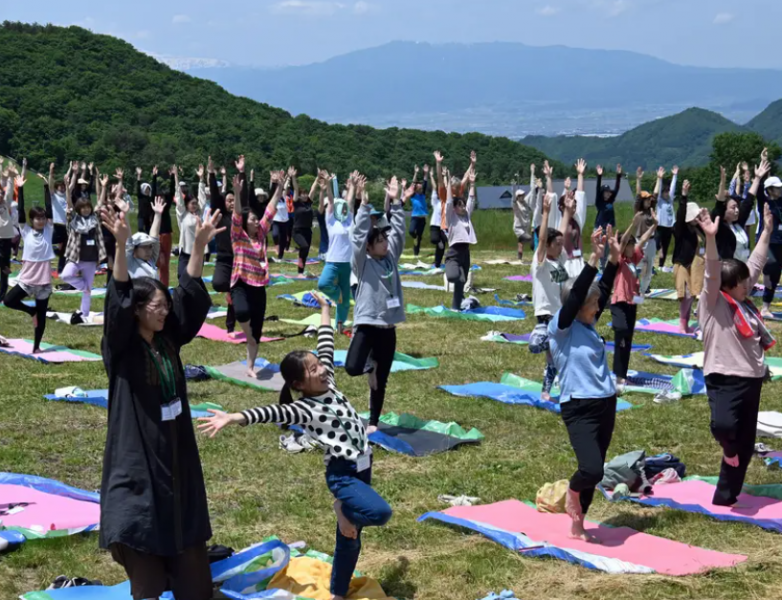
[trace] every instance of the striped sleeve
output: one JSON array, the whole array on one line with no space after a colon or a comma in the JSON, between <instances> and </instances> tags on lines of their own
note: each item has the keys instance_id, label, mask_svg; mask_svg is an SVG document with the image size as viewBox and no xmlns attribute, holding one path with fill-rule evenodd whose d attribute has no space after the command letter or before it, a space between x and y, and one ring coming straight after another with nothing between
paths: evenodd
<instances>
[{"instance_id":1,"label":"striped sleeve","mask_svg":"<svg viewBox=\"0 0 782 600\"><path fill-rule=\"evenodd\" d=\"M318 343L317 345L318 357L322 363L326 366L332 376L334 375L334 351L335 347L334 342L334 329L329 325L321 326L318 330Z\"/></svg>"},{"instance_id":2,"label":"striped sleeve","mask_svg":"<svg viewBox=\"0 0 782 600\"><path fill-rule=\"evenodd\" d=\"M285 405L272 405L250 409L241 412L245 419L247 425L266 423L271 423L289 425L305 425L310 423L313 417L311 410L305 403L298 401L291 404Z\"/></svg>"}]
</instances>

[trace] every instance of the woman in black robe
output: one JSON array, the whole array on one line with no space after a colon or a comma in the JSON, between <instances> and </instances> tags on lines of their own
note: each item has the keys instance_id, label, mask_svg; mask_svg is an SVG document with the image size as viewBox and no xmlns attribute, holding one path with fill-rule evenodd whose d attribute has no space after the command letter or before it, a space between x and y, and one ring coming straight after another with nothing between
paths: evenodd
<instances>
[{"instance_id":1,"label":"woman in black robe","mask_svg":"<svg viewBox=\"0 0 782 600\"><path fill-rule=\"evenodd\" d=\"M180 348L192 340L203 324L212 302L201 278L204 249L218 231L219 211L198 224L192 258L173 295L158 281L146 277L130 280L127 269L126 246L130 233L125 214L102 210L100 219L116 239L114 274L107 291L102 354L109 381L109 414L101 490L100 547L110 550L114 559L125 568L131 583L131 593L135 600L158 598L166 589L186 600L208 600L213 596L206 544L211 532L204 479L192 424Z\"/></svg>"}]
</instances>

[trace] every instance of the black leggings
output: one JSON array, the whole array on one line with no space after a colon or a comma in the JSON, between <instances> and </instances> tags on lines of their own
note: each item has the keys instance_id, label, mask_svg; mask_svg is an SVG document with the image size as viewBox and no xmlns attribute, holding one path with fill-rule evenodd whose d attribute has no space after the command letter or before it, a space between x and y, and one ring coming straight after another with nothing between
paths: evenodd
<instances>
[{"instance_id":1,"label":"black leggings","mask_svg":"<svg viewBox=\"0 0 782 600\"><path fill-rule=\"evenodd\" d=\"M764 284L763 303L766 304L773 302L776 289L779 283L782 272L782 245L778 244L773 244L769 246L768 259L763 269L764 279Z\"/></svg>"},{"instance_id":2,"label":"black leggings","mask_svg":"<svg viewBox=\"0 0 782 600\"><path fill-rule=\"evenodd\" d=\"M445 249L447 242L447 238L445 232L440 227L430 226L430 241L435 247L435 262L434 264L436 268L440 268L442 264Z\"/></svg>"},{"instance_id":3,"label":"black leggings","mask_svg":"<svg viewBox=\"0 0 782 600\"><path fill-rule=\"evenodd\" d=\"M63 272L66 262L65 253L67 245L68 235L67 225L53 224L52 245L54 248L55 253L58 257L58 274Z\"/></svg>"},{"instance_id":4,"label":"black leggings","mask_svg":"<svg viewBox=\"0 0 782 600\"><path fill-rule=\"evenodd\" d=\"M36 351L40 349L40 345L46 326L46 315L48 308L49 298L42 300L36 300L34 307L28 306L22 302L28 295L21 286L17 285L7 292L4 301L5 306L11 309L18 310L26 313L31 317L37 317L37 325L34 331L34 343L33 350Z\"/></svg>"},{"instance_id":5,"label":"black leggings","mask_svg":"<svg viewBox=\"0 0 782 600\"><path fill-rule=\"evenodd\" d=\"M288 233L288 226L287 222L275 222L272 223L272 235L274 243L278 248L277 258L282 259L284 255L284 250L289 243L287 239Z\"/></svg>"},{"instance_id":6,"label":"black leggings","mask_svg":"<svg viewBox=\"0 0 782 600\"><path fill-rule=\"evenodd\" d=\"M470 269L470 243L458 243L450 246L447 253L445 261L445 271L447 280L454 285L454 293L452 303L452 309L456 310L460 310L462 301L464 298L464 289Z\"/></svg>"},{"instance_id":7,"label":"black leggings","mask_svg":"<svg viewBox=\"0 0 782 600\"><path fill-rule=\"evenodd\" d=\"M425 230L427 217L411 217L409 232L414 241L414 255L418 256L419 254L423 236Z\"/></svg>"},{"instance_id":8,"label":"black leggings","mask_svg":"<svg viewBox=\"0 0 782 600\"><path fill-rule=\"evenodd\" d=\"M561 404L561 414L578 462L578 469L570 479L570 490L580 493L580 501L583 514L586 514L592 502L596 486L601 482L604 474L603 468L614 430L617 400L615 396L607 398L583 399L572 399Z\"/></svg>"},{"instance_id":9,"label":"black leggings","mask_svg":"<svg viewBox=\"0 0 782 600\"><path fill-rule=\"evenodd\" d=\"M233 263L233 257L220 255L216 258L212 282L212 286L215 291L221 293L229 294ZM226 328L227 332L233 332L235 328L236 318L233 304L230 300L227 307Z\"/></svg>"},{"instance_id":10,"label":"black leggings","mask_svg":"<svg viewBox=\"0 0 782 600\"><path fill-rule=\"evenodd\" d=\"M370 356L376 363L375 372L377 383L376 389L370 389L370 414L369 425L377 426L383 408L387 383L392 365L396 347L396 328L384 328L367 325L357 325L347 355L345 368L348 375L353 376L359 376L364 374L367 361Z\"/></svg>"},{"instance_id":11,"label":"black leggings","mask_svg":"<svg viewBox=\"0 0 782 600\"><path fill-rule=\"evenodd\" d=\"M241 324L249 322L252 336L255 341L259 343L262 336L266 307L266 288L251 286L240 280L231 289L231 297L237 321Z\"/></svg>"},{"instance_id":12,"label":"black leggings","mask_svg":"<svg viewBox=\"0 0 782 600\"><path fill-rule=\"evenodd\" d=\"M753 455L763 378L749 378L710 373L705 379L711 414L710 428L713 436L721 446L726 457L739 457L739 467L733 467L721 460L720 475L713 499L715 505L729 506L735 503L742 489L747 469Z\"/></svg>"},{"instance_id":13,"label":"black leggings","mask_svg":"<svg viewBox=\"0 0 782 600\"><path fill-rule=\"evenodd\" d=\"M8 289L8 284L10 273L10 264L13 241L11 238L0 239L0 302L2 302Z\"/></svg>"},{"instance_id":14,"label":"black leggings","mask_svg":"<svg viewBox=\"0 0 782 600\"><path fill-rule=\"evenodd\" d=\"M657 227L657 246L661 253L659 261L659 267L662 268L666 260L674 229L671 227Z\"/></svg>"},{"instance_id":15,"label":"black leggings","mask_svg":"<svg viewBox=\"0 0 782 600\"><path fill-rule=\"evenodd\" d=\"M626 379L628 372L637 313L637 305L624 302L611 304L612 324L614 332L614 343L615 345L613 367L614 372L618 378Z\"/></svg>"},{"instance_id":16,"label":"black leggings","mask_svg":"<svg viewBox=\"0 0 782 600\"><path fill-rule=\"evenodd\" d=\"M289 212L289 219L287 223L286 232L286 251L290 249L290 244L292 239L293 229L293 214Z\"/></svg>"},{"instance_id":17,"label":"black leggings","mask_svg":"<svg viewBox=\"0 0 782 600\"><path fill-rule=\"evenodd\" d=\"M312 229L300 228L293 229L293 239L299 250L299 260L298 273L301 274L304 272L309 254L312 240Z\"/></svg>"}]
</instances>

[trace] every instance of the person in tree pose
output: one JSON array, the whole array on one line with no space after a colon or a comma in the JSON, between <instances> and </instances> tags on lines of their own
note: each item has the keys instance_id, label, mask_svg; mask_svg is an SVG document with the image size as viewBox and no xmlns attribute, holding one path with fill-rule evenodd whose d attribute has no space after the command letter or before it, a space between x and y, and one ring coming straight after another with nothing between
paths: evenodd
<instances>
[{"instance_id":1,"label":"person in tree pose","mask_svg":"<svg viewBox=\"0 0 782 600\"><path fill-rule=\"evenodd\" d=\"M766 377L765 352L771 349L776 342L751 298L750 293L769 257L769 244L774 228L774 216L767 203L764 207L763 231L752 254L746 262L731 258L720 260L717 244L720 217L713 222L705 208L700 215L701 227L706 237L706 260L704 288L700 298L698 316L703 334L704 350L704 372L711 415L711 432L723 451L719 478L712 502L716 505L740 507L737 501L754 451L762 384Z\"/></svg>"},{"instance_id":2,"label":"person in tree pose","mask_svg":"<svg viewBox=\"0 0 782 600\"><path fill-rule=\"evenodd\" d=\"M271 423L301 426L325 447L326 483L335 498L334 508L337 518L336 539L330 589L333 600L344 600L360 554L362 529L366 527L386 525L392 515L392 507L371 487L372 455L363 421L345 396L337 389L334 373L334 331L331 325L328 300L315 293L321 308L321 325L318 331L318 355L308 351L295 351L288 354L280 364L280 370L285 382L278 405L259 407L232 414L211 410L213 416L200 419L199 429L212 438L227 425L248 425L262 423ZM300 397L295 401L292 396L294 392Z\"/></svg>"},{"instance_id":3,"label":"person in tree pose","mask_svg":"<svg viewBox=\"0 0 782 600\"><path fill-rule=\"evenodd\" d=\"M578 461L578 469L571 478L566 499L566 510L572 521L571 536L590 542L595 540L584 528L584 520L593 499L595 489L603 477L603 467L614 429L617 400L615 386L609 370L605 345L595 327L610 298L620 256L620 244L609 225L605 234L600 227L592 234L592 253L588 263L575 281L564 286L562 292L562 307L549 323L550 347L559 376L561 392L560 400L561 414ZM605 244L610 244L610 257L599 282L595 282L600 258L604 251Z\"/></svg>"},{"instance_id":4,"label":"person in tree pose","mask_svg":"<svg viewBox=\"0 0 782 600\"><path fill-rule=\"evenodd\" d=\"M578 174L577 187L575 193L571 192L571 181L569 177L564 181L564 193L559 197L558 206L559 219L553 223L564 232L563 248L567 255L565 267L571 280L579 276L584 266L582 239L581 235L586 218L586 208L587 200L584 188L584 174L586 170L587 164L583 159L579 159L576 165ZM544 171L548 193L554 193L552 174L553 170L546 160L544 164ZM551 226L552 221L550 216L549 225Z\"/></svg>"},{"instance_id":5,"label":"person in tree pose","mask_svg":"<svg viewBox=\"0 0 782 600\"><path fill-rule=\"evenodd\" d=\"M442 199L439 195L439 187L436 182L432 187L431 197L432 213L430 224L430 241L435 248L434 264L435 268L441 268L447 242L447 237L444 229L442 226L442 218L443 212ZM436 165L436 170L438 181L442 179L442 155L438 152L435 153Z\"/></svg>"},{"instance_id":6,"label":"person in tree pose","mask_svg":"<svg viewBox=\"0 0 782 600\"><path fill-rule=\"evenodd\" d=\"M4 303L6 307L27 313L32 319L34 330L33 353L39 353L42 340L46 325L46 315L52 290L51 260L55 258L53 243L52 201L48 187L44 187L45 197L45 208L33 207L29 209L29 213L25 216L24 193L25 178L17 177L15 183L18 190L18 200L19 222L23 225L22 234L23 246L22 269L19 275L17 285L6 293ZM35 307L24 305L23 300L28 296L35 300ZM66 177L65 183L67 195L69 181Z\"/></svg>"},{"instance_id":7,"label":"person in tree pose","mask_svg":"<svg viewBox=\"0 0 782 600\"><path fill-rule=\"evenodd\" d=\"M53 236L52 240L58 260L58 275L65 267L65 253L68 232L67 221L67 203L66 196L68 192L66 188L65 180L55 180L54 165L50 164L48 183L52 202ZM79 177L79 161L74 161L69 164L69 168L65 176L70 181L76 182Z\"/></svg>"},{"instance_id":8,"label":"person in tree pose","mask_svg":"<svg viewBox=\"0 0 782 600\"><path fill-rule=\"evenodd\" d=\"M596 170L597 174L596 187L595 206L597 211L594 228L602 227L604 230L609 225L615 228L616 224L614 206L620 190L622 177L622 165L617 163L616 170L616 179L613 191L610 186L602 183L602 179L604 172L602 165L597 165ZM607 259L607 255L601 258L601 269L605 267L605 263Z\"/></svg>"},{"instance_id":9,"label":"person in tree pose","mask_svg":"<svg viewBox=\"0 0 782 600\"><path fill-rule=\"evenodd\" d=\"M656 239L645 236L646 231L656 226L657 221L654 213L655 195L642 190L642 178L644 174L642 169L638 166L636 184L636 198L634 214L641 213L645 216L636 223L637 228L633 233L635 238L639 240L643 238L647 240L646 246L640 246L644 254L639 276L641 293L646 294L650 292L650 287L654 269L654 264L657 252Z\"/></svg>"},{"instance_id":10,"label":"person in tree pose","mask_svg":"<svg viewBox=\"0 0 782 600\"><path fill-rule=\"evenodd\" d=\"M425 164L423 168L423 181L418 184L419 167L415 164L414 174L412 182L415 187L415 192L410 200L412 209L409 232L414 241L414 255L417 259L420 252L420 248L428 216L428 210L426 196L429 183L429 165Z\"/></svg>"},{"instance_id":11,"label":"person in tree pose","mask_svg":"<svg viewBox=\"0 0 782 600\"><path fill-rule=\"evenodd\" d=\"M309 193L300 191L296 168L290 167L288 176L292 183L294 196L293 205L294 210L291 216L293 225L292 232L292 237L298 248L299 254L297 268L299 274L304 275L312 241L313 209L313 203L312 199L318 186L318 179L314 181Z\"/></svg>"},{"instance_id":12,"label":"person in tree pose","mask_svg":"<svg viewBox=\"0 0 782 600\"><path fill-rule=\"evenodd\" d=\"M178 259L178 268L177 272L179 278L185 272L192 253L192 248L194 243L196 227L201 215L205 209L207 200L203 186L204 168L202 164L197 171L199 179L199 196L195 197L188 195L179 182L179 168L173 166L175 182L175 195L174 199L179 227L180 240L179 245L180 251Z\"/></svg>"},{"instance_id":13,"label":"person in tree pose","mask_svg":"<svg viewBox=\"0 0 782 600\"><path fill-rule=\"evenodd\" d=\"M146 277L131 280L126 264L126 245L131 233L124 214L105 208L101 210L101 220L116 238L115 271L106 296L102 354L109 381L109 414L101 488L100 543L125 570L129 578L132 597L136 600L158 598L168 589L178 598L211 600L212 586L206 542L212 536L204 480L188 402L188 392L179 351L197 335L212 304L201 277L205 246L216 233L220 215L216 213L197 226L190 262L172 295L163 283Z\"/></svg>"},{"instance_id":14,"label":"person in tree pose","mask_svg":"<svg viewBox=\"0 0 782 600\"><path fill-rule=\"evenodd\" d=\"M159 271L159 279L164 286L168 287L170 276L170 265L172 245L172 232L173 232L170 209L174 202L174 198L177 186L175 178L174 168L169 171L169 191L165 194L160 194L164 199L165 203L158 237L159 241L159 250L157 266ZM158 167L154 166L152 172L152 197L156 198L159 196L158 191Z\"/></svg>"},{"instance_id":15,"label":"person in tree pose","mask_svg":"<svg viewBox=\"0 0 782 600\"><path fill-rule=\"evenodd\" d=\"M702 290L705 265L704 261L705 249L701 246L700 239L703 234L700 228L698 218L701 210L696 203L688 202L690 183L687 179L683 185L676 218L675 231L675 241L673 257L675 285L680 308L680 333L691 334L692 330L689 324L692 306L695 297L699 296Z\"/></svg>"},{"instance_id":16,"label":"person in tree pose","mask_svg":"<svg viewBox=\"0 0 782 600\"><path fill-rule=\"evenodd\" d=\"M512 208L514 217L514 234L517 240L517 257L519 261L523 261L524 244L532 241L531 227L531 223L534 201L537 195L535 171L535 164L530 164L530 189L526 195L522 189L515 190Z\"/></svg>"},{"instance_id":17,"label":"person in tree pose","mask_svg":"<svg viewBox=\"0 0 782 600\"><path fill-rule=\"evenodd\" d=\"M654 190L657 195L657 211L658 223L656 241L659 254L659 268L665 272L671 272L671 268L665 266L671 240L674 232L675 216L673 201L675 197L679 170L678 166L672 167L672 180L669 186L663 182L666 172L665 168L661 166L657 172L657 182Z\"/></svg>"},{"instance_id":18,"label":"person in tree pose","mask_svg":"<svg viewBox=\"0 0 782 600\"><path fill-rule=\"evenodd\" d=\"M142 181L143 169L140 167L136 167L136 192L138 205L137 228L137 232L149 233L154 215L152 208L152 204L154 199L152 195L152 188L150 184Z\"/></svg>"}]
</instances>

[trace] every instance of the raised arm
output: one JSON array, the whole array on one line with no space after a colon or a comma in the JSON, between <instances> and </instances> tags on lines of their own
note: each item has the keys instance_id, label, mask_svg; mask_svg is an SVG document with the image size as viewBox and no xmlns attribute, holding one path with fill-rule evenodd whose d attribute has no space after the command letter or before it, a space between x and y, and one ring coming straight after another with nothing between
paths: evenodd
<instances>
[{"instance_id":1,"label":"raised arm","mask_svg":"<svg viewBox=\"0 0 782 600\"><path fill-rule=\"evenodd\" d=\"M553 183L553 169L550 165L547 160L544 163L543 171L546 178L546 189L548 193L553 194L555 193Z\"/></svg>"},{"instance_id":2,"label":"raised arm","mask_svg":"<svg viewBox=\"0 0 782 600\"><path fill-rule=\"evenodd\" d=\"M655 186L654 193L657 197L658 203L663 201L663 181L666 171L664 167L660 166L657 172L657 180Z\"/></svg>"},{"instance_id":3,"label":"raised arm","mask_svg":"<svg viewBox=\"0 0 782 600\"><path fill-rule=\"evenodd\" d=\"M643 169L639 165L636 172L637 177L636 178L636 197L640 196L642 189L642 180L644 173Z\"/></svg>"},{"instance_id":4,"label":"raised arm","mask_svg":"<svg viewBox=\"0 0 782 600\"><path fill-rule=\"evenodd\" d=\"M567 298L564 301L557 320L557 326L559 330L564 330L569 329L572 325L585 302L591 286L598 271L597 267L593 265L593 261L591 258L589 263L584 266L580 274L574 283ZM592 257L598 260L604 249L605 245L605 238L603 234L602 228L598 228L592 235Z\"/></svg>"},{"instance_id":5,"label":"raised arm","mask_svg":"<svg viewBox=\"0 0 782 600\"><path fill-rule=\"evenodd\" d=\"M577 171L578 175L577 184L577 192L584 192L585 189L584 184L584 177L587 164L584 159L579 159L576 164Z\"/></svg>"},{"instance_id":6,"label":"raised arm","mask_svg":"<svg viewBox=\"0 0 782 600\"><path fill-rule=\"evenodd\" d=\"M371 206L369 202L367 194L363 194L362 201L357 214L351 233L351 242L353 249L352 266L356 275L360 276L363 271L366 262L367 252L367 243L368 237L371 227Z\"/></svg>"},{"instance_id":7,"label":"raised arm","mask_svg":"<svg viewBox=\"0 0 782 600\"><path fill-rule=\"evenodd\" d=\"M707 209L702 209L698 217L700 227L706 238L706 264L703 290L700 297L699 305L703 307L705 312L699 311L699 318L703 318L716 304L720 294L721 282L721 270L719 254L716 236L719 228L720 218L718 217L713 221Z\"/></svg>"},{"instance_id":8,"label":"raised arm","mask_svg":"<svg viewBox=\"0 0 782 600\"><path fill-rule=\"evenodd\" d=\"M679 199L679 203L677 210L676 220L674 228L675 236L679 237L683 235L686 229L687 225L685 221L686 217L688 198L690 188L690 184L689 180L685 180L682 190L682 194Z\"/></svg>"},{"instance_id":9,"label":"raised arm","mask_svg":"<svg viewBox=\"0 0 782 600\"><path fill-rule=\"evenodd\" d=\"M599 212L604 208L606 203L603 196L602 187L603 166L597 164L596 169L597 177L596 182L595 208Z\"/></svg>"},{"instance_id":10,"label":"raised arm","mask_svg":"<svg viewBox=\"0 0 782 600\"><path fill-rule=\"evenodd\" d=\"M436 166L436 180L435 185L437 186L438 190L445 187L442 168L443 157L440 151L435 151L434 155Z\"/></svg>"},{"instance_id":11,"label":"raised arm","mask_svg":"<svg viewBox=\"0 0 782 600\"><path fill-rule=\"evenodd\" d=\"M158 240L159 238L159 234L162 221L162 215L165 209L165 199L159 195L151 206L154 213L154 217L152 223L149 234L153 239ZM154 261L156 264L157 260Z\"/></svg>"},{"instance_id":12,"label":"raised arm","mask_svg":"<svg viewBox=\"0 0 782 600\"><path fill-rule=\"evenodd\" d=\"M538 264L542 264L545 259L547 252L548 228L548 221L552 203L552 195L548 194L544 194L542 202L541 221L538 237L538 247L536 248Z\"/></svg>"},{"instance_id":13,"label":"raised arm","mask_svg":"<svg viewBox=\"0 0 782 600\"><path fill-rule=\"evenodd\" d=\"M570 227L570 222L574 215L576 210L575 203L575 192L570 191L566 194L564 205L564 209L560 223L559 230L563 237L567 236L569 225ZM543 227L545 223L540 226Z\"/></svg>"}]
</instances>

